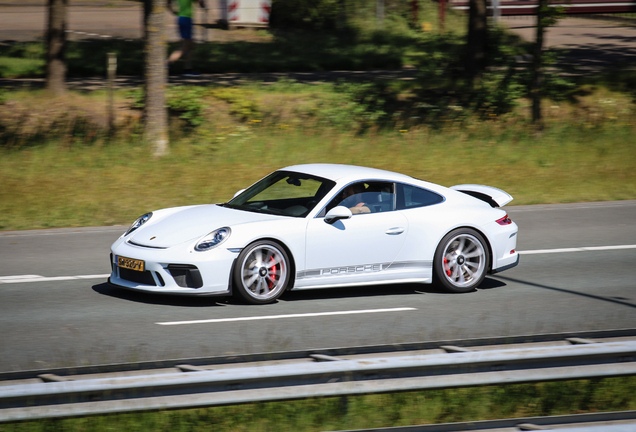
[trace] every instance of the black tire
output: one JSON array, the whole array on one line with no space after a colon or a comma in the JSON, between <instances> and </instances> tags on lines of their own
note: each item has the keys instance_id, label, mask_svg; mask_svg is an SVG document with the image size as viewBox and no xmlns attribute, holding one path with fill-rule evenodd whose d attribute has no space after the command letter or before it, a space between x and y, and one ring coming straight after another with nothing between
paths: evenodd
<instances>
[{"instance_id":1,"label":"black tire","mask_svg":"<svg viewBox=\"0 0 636 432\"><path fill-rule=\"evenodd\" d=\"M481 234L470 228L460 228L449 233L442 239L437 248L434 258L433 269L436 282L450 292L463 293L472 291L481 284L488 271L490 258L487 243Z\"/></svg>"},{"instance_id":2,"label":"black tire","mask_svg":"<svg viewBox=\"0 0 636 432\"><path fill-rule=\"evenodd\" d=\"M284 248L272 241L260 240L249 245L242 250L237 259L233 274L233 293L246 302L253 304L265 304L273 302L287 289L291 279L291 267L289 258Z\"/></svg>"}]
</instances>

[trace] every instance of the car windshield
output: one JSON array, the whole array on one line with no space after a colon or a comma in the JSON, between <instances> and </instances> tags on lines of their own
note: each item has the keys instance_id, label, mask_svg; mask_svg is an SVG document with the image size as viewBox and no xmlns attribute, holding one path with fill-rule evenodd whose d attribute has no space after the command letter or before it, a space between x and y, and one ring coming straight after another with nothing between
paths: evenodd
<instances>
[{"instance_id":1,"label":"car windshield","mask_svg":"<svg viewBox=\"0 0 636 432\"><path fill-rule=\"evenodd\" d=\"M224 206L236 209L271 214L295 217L305 217L331 189L335 186L335 182L306 174L283 171L277 171L258 182L228 202Z\"/></svg>"}]
</instances>

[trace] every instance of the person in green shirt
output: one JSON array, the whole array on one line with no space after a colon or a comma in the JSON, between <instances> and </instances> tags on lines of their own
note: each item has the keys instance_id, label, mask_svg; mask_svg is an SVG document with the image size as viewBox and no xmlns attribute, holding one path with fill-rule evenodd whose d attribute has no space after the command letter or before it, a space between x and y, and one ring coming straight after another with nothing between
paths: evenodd
<instances>
[{"instance_id":1,"label":"person in green shirt","mask_svg":"<svg viewBox=\"0 0 636 432\"><path fill-rule=\"evenodd\" d=\"M174 10L172 0L168 0L168 5L170 10L177 15L177 21L181 42L181 49L173 52L168 59L168 65L178 60L183 56L185 63L185 76L193 76L197 75L192 68L192 50L193 46L192 31L193 0L177 0L178 6L178 11ZM198 0L198 3L201 8L205 8L205 0Z\"/></svg>"}]
</instances>

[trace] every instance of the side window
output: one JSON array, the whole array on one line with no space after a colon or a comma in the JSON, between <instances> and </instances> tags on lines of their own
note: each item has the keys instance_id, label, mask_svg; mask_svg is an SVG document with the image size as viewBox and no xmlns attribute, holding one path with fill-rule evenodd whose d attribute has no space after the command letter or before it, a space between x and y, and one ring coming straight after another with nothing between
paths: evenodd
<instances>
[{"instance_id":1,"label":"side window","mask_svg":"<svg viewBox=\"0 0 636 432\"><path fill-rule=\"evenodd\" d=\"M395 208L395 196L393 183L385 182L370 181L366 182L359 182L350 184L341 191L336 196L327 206L326 211L328 211L334 207L339 205L349 208L353 214L374 213L393 211Z\"/></svg>"},{"instance_id":2,"label":"side window","mask_svg":"<svg viewBox=\"0 0 636 432\"><path fill-rule=\"evenodd\" d=\"M443 197L431 191L413 186L402 184L396 184L397 194L397 209L399 210L422 207L439 203L443 201Z\"/></svg>"}]
</instances>

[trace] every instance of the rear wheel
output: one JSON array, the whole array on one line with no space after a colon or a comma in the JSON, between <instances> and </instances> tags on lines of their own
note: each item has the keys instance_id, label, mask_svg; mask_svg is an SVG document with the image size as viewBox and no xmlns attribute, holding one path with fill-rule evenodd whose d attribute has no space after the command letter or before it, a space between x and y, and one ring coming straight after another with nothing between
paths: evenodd
<instances>
[{"instance_id":1,"label":"rear wheel","mask_svg":"<svg viewBox=\"0 0 636 432\"><path fill-rule=\"evenodd\" d=\"M246 247L239 255L234 271L233 279L234 285L234 292L250 304L266 304L274 301L285 291L290 280L290 262L286 252L281 246L271 241L263 240L252 243Z\"/></svg>"},{"instance_id":2,"label":"rear wheel","mask_svg":"<svg viewBox=\"0 0 636 432\"><path fill-rule=\"evenodd\" d=\"M482 235L472 229L462 228L453 231L446 235L439 244L435 254L433 267L436 279L444 288L452 292L462 293L472 291L484 280L489 267L489 256L485 240Z\"/></svg>"}]
</instances>

